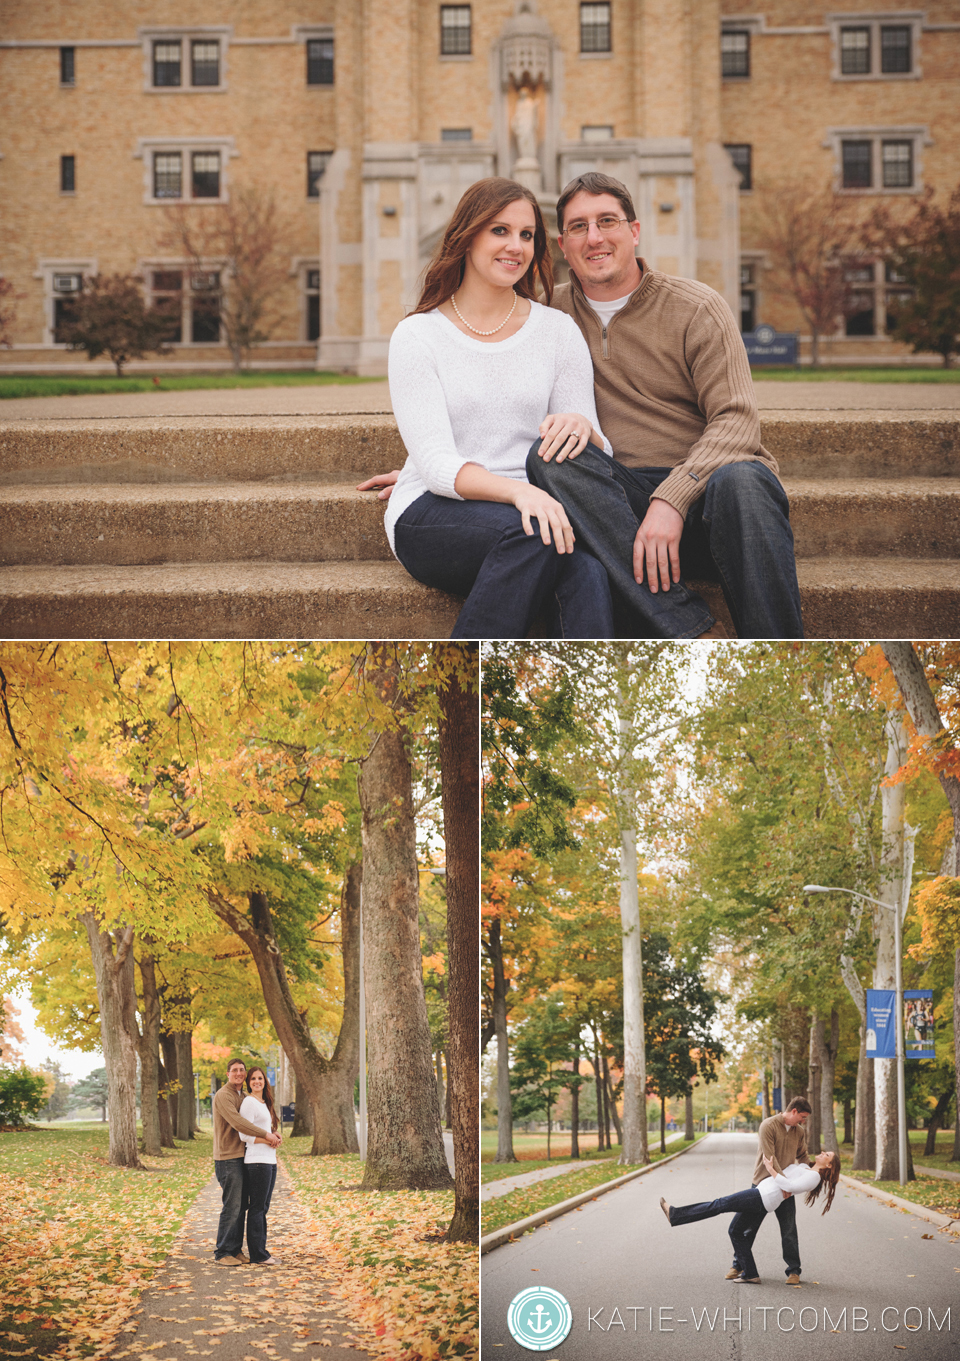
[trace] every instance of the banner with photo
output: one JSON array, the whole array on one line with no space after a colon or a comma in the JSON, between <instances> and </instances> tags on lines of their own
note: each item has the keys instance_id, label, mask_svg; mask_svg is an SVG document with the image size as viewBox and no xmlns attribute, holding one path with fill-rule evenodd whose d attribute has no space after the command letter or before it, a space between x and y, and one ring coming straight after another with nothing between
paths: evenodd
<instances>
[{"instance_id":1,"label":"banner with photo","mask_svg":"<svg viewBox=\"0 0 960 1361\"><path fill-rule=\"evenodd\" d=\"M905 1057L911 1059L935 1058L934 1039L934 1019L931 990L914 990L904 990L904 1025Z\"/></svg>"}]
</instances>

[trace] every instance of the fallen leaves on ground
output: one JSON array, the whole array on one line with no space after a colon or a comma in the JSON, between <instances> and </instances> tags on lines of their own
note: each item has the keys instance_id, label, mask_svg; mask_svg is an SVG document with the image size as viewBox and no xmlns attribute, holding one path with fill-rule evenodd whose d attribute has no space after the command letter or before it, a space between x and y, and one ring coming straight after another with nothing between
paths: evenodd
<instances>
[{"instance_id":1,"label":"fallen leaves on ground","mask_svg":"<svg viewBox=\"0 0 960 1361\"><path fill-rule=\"evenodd\" d=\"M454 1193L421 1191L361 1192L356 1188L363 1170L356 1157L310 1157L287 1153L282 1156L302 1202L312 1216L314 1240L330 1268L329 1292L340 1302L343 1312L372 1332L372 1340L362 1342L364 1349L393 1361L435 1361L439 1358L478 1358L479 1267L476 1246L438 1241L453 1214Z\"/></svg>"}]
</instances>

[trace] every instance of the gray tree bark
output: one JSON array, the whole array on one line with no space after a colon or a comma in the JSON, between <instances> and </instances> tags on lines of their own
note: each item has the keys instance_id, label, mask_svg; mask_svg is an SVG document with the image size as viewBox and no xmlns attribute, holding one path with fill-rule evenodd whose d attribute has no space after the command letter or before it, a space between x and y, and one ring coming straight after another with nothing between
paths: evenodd
<instances>
[{"instance_id":1,"label":"gray tree bark","mask_svg":"<svg viewBox=\"0 0 960 1361\"><path fill-rule=\"evenodd\" d=\"M93 911L79 913L79 919L86 929L95 971L104 1059L108 1082L109 1132L109 1162L114 1165L135 1168L143 1167L138 1154L136 1108L136 1002L132 927L120 928L112 934L101 931Z\"/></svg>"},{"instance_id":2,"label":"gray tree bark","mask_svg":"<svg viewBox=\"0 0 960 1361\"><path fill-rule=\"evenodd\" d=\"M505 975L503 965L501 925L497 917L490 922L487 948L493 971L493 1017L497 1048L498 1149L494 1162L499 1163L517 1162L512 1142L512 1097L510 1089L509 1051L508 1046Z\"/></svg>"},{"instance_id":3,"label":"gray tree bark","mask_svg":"<svg viewBox=\"0 0 960 1361\"><path fill-rule=\"evenodd\" d=\"M161 1133L158 1107L159 1085L160 1004L156 980L155 961L148 945L143 945L139 963L140 967L142 999L142 1026L137 1032L137 1040L141 1079L141 1116L143 1152L153 1156L161 1156Z\"/></svg>"},{"instance_id":4,"label":"gray tree bark","mask_svg":"<svg viewBox=\"0 0 960 1361\"><path fill-rule=\"evenodd\" d=\"M192 1140L197 1129L195 1103L195 1079L192 1054L192 1032L178 1031L173 1035L176 1058L176 1070L181 1089L178 1094L175 1132L176 1138L182 1141Z\"/></svg>"}]
</instances>

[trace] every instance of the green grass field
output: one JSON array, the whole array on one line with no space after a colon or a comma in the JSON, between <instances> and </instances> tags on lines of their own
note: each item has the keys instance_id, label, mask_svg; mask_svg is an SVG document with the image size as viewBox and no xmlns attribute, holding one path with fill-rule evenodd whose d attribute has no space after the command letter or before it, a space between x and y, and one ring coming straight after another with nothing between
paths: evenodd
<instances>
[{"instance_id":1,"label":"green grass field","mask_svg":"<svg viewBox=\"0 0 960 1361\"><path fill-rule=\"evenodd\" d=\"M751 372L756 381L826 382L847 381L883 383L960 383L960 368L889 367L812 368L805 366L801 368L753 368Z\"/></svg>"},{"instance_id":2,"label":"green grass field","mask_svg":"<svg viewBox=\"0 0 960 1361\"><path fill-rule=\"evenodd\" d=\"M332 372L300 371L252 371L174 375L160 374L156 383L151 375L117 377L86 375L44 376L0 375L0 399L112 393L307 386L324 386L334 384L358 384L381 380L364 378Z\"/></svg>"}]
</instances>

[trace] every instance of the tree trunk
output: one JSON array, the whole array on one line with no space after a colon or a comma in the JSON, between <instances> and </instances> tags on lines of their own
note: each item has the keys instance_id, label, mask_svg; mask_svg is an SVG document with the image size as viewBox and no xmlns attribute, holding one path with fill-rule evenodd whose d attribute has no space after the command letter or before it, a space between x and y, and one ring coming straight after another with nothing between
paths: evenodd
<instances>
[{"instance_id":1,"label":"tree trunk","mask_svg":"<svg viewBox=\"0 0 960 1361\"><path fill-rule=\"evenodd\" d=\"M575 1160L580 1158L579 1139L579 1084L575 1081L571 1086L571 1145L570 1158ZM572 1070L575 1079L579 1076L580 1062L580 1045L579 1037L575 1043Z\"/></svg>"},{"instance_id":2,"label":"tree trunk","mask_svg":"<svg viewBox=\"0 0 960 1361\"><path fill-rule=\"evenodd\" d=\"M821 1150L839 1153L834 1114L834 1096L836 1061L839 1048L839 1016L835 1006L831 1010L831 1030L829 1043L826 1038L824 1021L819 1017L816 1032L816 1039L820 1069L820 1140Z\"/></svg>"},{"instance_id":3,"label":"tree trunk","mask_svg":"<svg viewBox=\"0 0 960 1361\"><path fill-rule=\"evenodd\" d=\"M853 1136L852 1129L852 1102L850 1096L845 1096L843 1103L844 1130L843 1141L845 1145L852 1143Z\"/></svg>"},{"instance_id":4,"label":"tree trunk","mask_svg":"<svg viewBox=\"0 0 960 1361\"><path fill-rule=\"evenodd\" d=\"M620 898L622 950L624 1029L624 1050L623 1143L619 1161L620 1165L647 1164L650 1160L647 1136L645 1046L643 1003L642 949L637 876L636 831L629 826L620 832ZM623 790L624 801L631 797L631 791Z\"/></svg>"},{"instance_id":5,"label":"tree trunk","mask_svg":"<svg viewBox=\"0 0 960 1361\"><path fill-rule=\"evenodd\" d=\"M610 1077L607 1056L603 1054L602 1059L605 1099L607 1139L607 1149L612 1148L609 1131L611 1119L615 1128L619 1145L623 1145L623 1131L617 1111ZM644 1129L646 1129L646 1118L644 1109Z\"/></svg>"},{"instance_id":6,"label":"tree trunk","mask_svg":"<svg viewBox=\"0 0 960 1361\"><path fill-rule=\"evenodd\" d=\"M480 986L478 943L479 903L479 694L476 686L472 694L455 673L440 691L439 744L446 865L447 931L449 966L448 1016L448 1084L454 1148L455 1208L446 1240L477 1243L479 1239L479 1155L477 1133L480 1124L479 1055L479 1014L477 1004ZM473 645L455 651L465 653L476 674L477 648Z\"/></svg>"},{"instance_id":7,"label":"tree trunk","mask_svg":"<svg viewBox=\"0 0 960 1361\"><path fill-rule=\"evenodd\" d=\"M148 947L144 946L140 961L142 1000L142 1027L138 1035L138 1051L140 1062L142 1142L144 1153L155 1156L161 1156L161 1137L158 1107L159 1071L160 1002L157 988L154 958Z\"/></svg>"},{"instance_id":8,"label":"tree trunk","mask_svg":"<svg viewBox=\"0 0 960 1361\"><path fill-rule=\"evenodd\" d=\"M179 1076L175 1038L173 1034L164 1028L159 1036L162 1055L162 1071L160 1075L160 1087L179 1087ZM179 1106L179 1091L167 1091L166 1106L169 1116L171 1132L171 1139L177 1127ZM165 1144L163 1137L163 1098L161 1098L161 1141L164 1147L173 1147L173 1143Z\"/></svg>"},{"instance_id":9,"label":"tree trunk","mask_svg":"<svg viewBox=\"0 0 960 1361\"><path fill-rule=\"evenodd\" d=\"M195 1094L196 1084L193 1066L192 1045L192 1032L177 1031L174 1036L178 1078L181 1084L177 1105L176 1138L182 1141L192 1140L197 1127Z\"/></svg>"},{"instance_id":10,"label":"tree trunk","mask_svg":"<svg viewBox=\"0 0 960 1361\"><path fill-rule=\"evenodd\" d=\"M852 1163L852 1170L876 1170L876 1140L874 1086L873 1082L875 1061L866 1052L866 1021L860 1021L860 1045L857 1074L854 1123L854 1147Z\"/></svg>"},{"instance_id":11,"label":"tree trunk","mask_svg":"<svg viewBox=\"0 0 960 1361\"><path fill-rule=\"evenodd\" d=\"M666 1155L665 1127L666 1129L665 1108L665 1098L661 1096L660 1101L660 1150L662 1155Z\"/></svg>"},{"instance_id":12,"label":"tree trunk","mask_svg":"<svg viewBox=\"0 0 960 1361\"><path fill-rule=\"evenodd\" d=\"M506 989L503 963L501 926L499 918L493 918L490 923L488 945L488 950L493 972L493 1016L497 1047L497 1079L498 1145L495 1163L508 1163L517 1161L512 1144L512 1098L510 1086L509 1054L506 1015Z\"/></svg>"},{"instance_id":13,"label":"tree trunk","mask_svg":"<svg viewBox=\"0 0 960 1361\"><path fill-rule=\"evenodd\" d=\"M593 1063L595 1086L597 1118L598 1146L598 1151L604 1151L605 1147L604 1139L603 1112L602 1068L600 1058L599 1038L596 1030L591 1027L593 1035Z\"/></svg>"},{"instance_id":14,"label":"tree trunk","mask_svg":"<svg viewBox=\"0 0 960 1361\"><path fill-rule=\"evenodd\" d=\"M807 1098L811 1104L812 1110L807 1126L807 1144L810 1152L814 1157L821 1152L820 1101L820 1080L821 1076L818 1057L819 1045L823 1030L823 1020L813 1011L811 1018L809 1045Z\"/></svg>"},{"instance_id":15,"label":"tree trunk","mask_svg":"<svg viewBox=\"0 0 960 1361\"><path fill-rule=\"evenodd\" d=\"M694 1124L693 1093L692 1086L688 1086L685 1096L685 1118L684 1139L687 1141L693 1140L695 1135Z\"/></svg>"},{"instance_id":16,"label":"tree trunk","mask_svg":"<svg viewBox=\"0 0 960 1361\"><path fill-rule=\"evenodd\" d=\"M420 949L418 875L410 764L401 731L383 729L376 736L369 754L361 763L359 783L362 823L364 878L363 936L368 1056L368 1106L370 1131L362 1190L439 1189L451 1186L436 1103ZM384 700L393 700L397 675L384 646L369 645L368 670ZM456 1085L468 1106L472 1099L469 1076L459 1074L461 1056L458 1051ZM478 1046L475 1042L469 1059L475 1073Z\"/></svg>"},{"instance_id":17,"label":"tree trunk","mask_svg":"<svg viewBox=\"0 0 960 1361\"><path fill-rule=\"evenodd\" d=\"M344 970L344 996L343 1017L333 1058L327 1059L317 1048L291 994L282 955L275 936L269 903L265 893L248 893L249 913L244 916L216 891L208 894L217 916L244 941L256 964L267 1009L282 1048L290 1059L297 1078L298 1104L301 1091L311 1106L313 1129L312 1155L358 1152L353 1093L359 1061L359 935L358 931L360 867L354 863L346 868L341 894L341 936Z\"/></svg>"},{"instance_id":18,"label":"tree trunk","mask_svg":"<svg viewBox=\"0 0 960 1361\"><path fill-rule=\"evenodd\" d=\"M86 911L77 916L87 931L95 972L101 1027L102 1046L108 1082L109 1134L109 1161L112 1165L136 1168L143 1167L138 1154L136 1119L136 1006L133 947L133 928L128 926L111 935L100 930L93 911Z\"/></svg>"},{"instance_id":19,"label":"tree trunk","mask_svg":"<svg viewBox=\"0 0 960 1361\"><path fill-rule=\"evenodd\" d=\"M175 1148L173 1133L173 1127L172 1112L167 1098L161 1093L171 1079L162 1061L158 1061L158 1084L157 1113L161 1148Z\"/></svg>"},{"instance_id":20,"label":"tree trunk","mask_svg":"<svg viewBox=\"0 0 960 1361\"><path fill-rule=\"evenodd\" d=\"M436 1088L438 1109L443 1123L446 1103L446 1086L443 1075L443 1059L442 1050L438 1049L434 1057L436 1080Z\"/></svg>"},{"instance_id":21,"label":"tree trunk","mask_svg":"<svg viewBox=\"0 0 960 1361\"><path fill-rule=\"evenodd\" d=\"M291 1138L313 1136L312 1113L310 1103L306 1095L306 1091L301 1086L299 1080L295 1078L295 1102L294 1121Z\"/></svg>"},{"instance_id":22,"label":"tree trunk","mask_svg":"<svg viewBox=\"0 0 960 1361\"><path fill-rule=\"evenodd\" d=\"M940 1095L935 1108L929 1120L927 1136L924 1151L924 1156L934 1156L936 1151L936 1136L942 1124L953 1095L953 1088L950 1087Z\"/></svg>"},{"instance_id":23,"label":"tree trunk","mask_svg":"<svg viewBox=\"0 0 960 1361\"><path fill-rule=\"evenodd\" d=\"M906 787L902 782L893 784L885 782L881 787L882 827L881 860L881 880L876 897L887 906L874 909L875 936L877 941L873 983L874 989L894 989L896 975L894 914L900 911L902 892L905 800ZM899 1180L897 1073L896 1059L873 1059L874 1072L877 1152L875 1173L877 1180ZM893 779L907 755L907 735L902 713L891 713L886 722L887 752L885 767L886 782ZM895 1023L900 1026L902 1018L895 1016Z\"/></svg>"}]
</instances>

